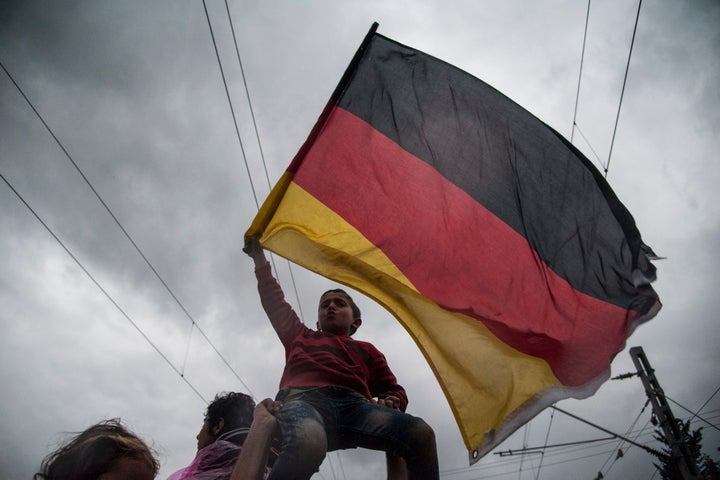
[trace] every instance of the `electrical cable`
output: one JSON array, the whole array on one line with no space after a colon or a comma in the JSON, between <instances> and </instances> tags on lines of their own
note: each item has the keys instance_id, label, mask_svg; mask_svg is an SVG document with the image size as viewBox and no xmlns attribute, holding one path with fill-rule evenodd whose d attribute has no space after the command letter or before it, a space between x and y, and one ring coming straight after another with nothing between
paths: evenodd
<instances>
[{"instance_id":1,"label":"electrical cable","mask_svg":"<svg viewBox=\"0 0 720 480\"><path fill-rule=\"evenodd\" d=\"M604 172L606 179L608 173L614 145L618 124L627 81L631 58L634 45L639 18L642 2L642 0L639 0L637 12L630 47L625 72L618 108L614 127L607 161Z\"/></svg>"},{"instance_id":2,"label":"electrical cable","mask_svg":"<svg viewBox=\"0 0 720 480\"><path fill-rule=\"evenodd\" d=\"M270 186L270 180L261 141L260 140L259 132L248 86L240 54L234 27L229 7L227 0L225 0L225 4L237 58L245 91L249 109L253 124L257 142L268 186Z\"/></svg>"},{"instance_id":3,"label":"electrical cable","mask_svg":"<svg viewBox=\"0 0 720 480\"><path fill-rule=\"evenodd\" d=\"M589 24L591 0L588 0L588 4L586 14L584 33L581 51L580 69L579 70L576 94L570 139L570 143L574 144L574 137L576 129L581 136L594 155L599 166L603 169L605 169L604 161L602 161L589 140L582 131L577 123L577 115L579 103L579 97L581 89L581 85L585 54L586 50L586 43Z\"/></svg>"},{"instance_id":4,"label":"electrical cable","mask_svg":"<svg viewBox=\"0 0 720 480\"><path fill-rule=\"evenodd\" d=\"M523 431L523 444L522 442L523 449L527 448L527 441L529 433L529 429L530 421L523 426L524 433ZM518 480L522 480L522 472L524 464L524 457L521 457L521 460L518 471Z\"/></svg>"},{"instance_id":5,"label":"electrical cable","mask_svg":"<svg viewBox=\"0 0 720 480\"><path fill-rule=\"evenodd\" d=\"M698 412L694 412L689 409L685 407L681 404L669 397L665 394L665 398L681 408L687 412L693 415L690 419L687 420L688 422L694 420L692 419L697 418L704 423L716 430L720 431L719 427L711 423L699 415L699 410Z\"/></svg>"},{"instance_id":6,"label":"electrical cable","mask_svg":"<svg viewBox=\"0 0 720 480\"><path fill-rule=\"evenodd\" d=\"M476 477L471 477L477 480L506 476L515 475L516 471L509 471L498 473L488 473L488 470L505 466L512 465L513 462L507 463L496 462L492 464L477 464L472 467L468 467L441 472L442 477L452 476L462 474L472 474L477 470L482 469L483 473ZM545 468L571 463L596 457L604 456L616 450L605 450L595 453L589 453L583 456L578 456L568 459L563 459L546 463ZM515 460L517 463L519 460Z\"/></svg>"},{"instance_id":7,"label":"electrical cable","mask_svg":"<svg viewBox=\"0 0 720 480\"><path fill-rule=\"evenodd\" d=\"M226 11L232 35L236 56L239 66L248 104L249 109L255 133L256 139L267 184L269 190L272 190L272 185L270 179L262 145L255 115L242 61L235 31L234 25L227 0L225 0ZM290 277L294 292L299 316L304 321L304 315L302 310L302 306L294 277L291 261L286 260ZM274 271L279 280L278 272L274 260L274 255L270 254L270 259ZM248 168L248 175L250 178L250 172ZM259 202L256 198L256 206ZM218 55L218 63L220 59ZM252 185L252 177L250 181Z\"/></svg>"},{"instance_id":8,"label":"electrical cable","mask_svg":"<svg viewBox=\"0 0 720 480\"><path fill-rule=\"evenodd\" d=\"M577 112L578 108L580 91L583 68L586 45L587 34L588 30L591 0L588 0L583 40L581 54L580 67L579 71L578 80L575 103L572 125L570 142L573 143L574 133L576 125Z\"/></svg>"},{"instance_id":9,"label":"electrical cable","mask_svg":"<svg viewBox=\"0 0 720 480\"><path fill-rule=\"evenodd\" d=\"M703 404L698 410L698 413L702 411L705 407L720 391L720 387L718 387L715 391Z\"/></svg>"},{"instance_id":10,"label":"electrical cable","mask_svg":"<svg viewBox=\"0 0 720 480\"><path fill-rule=\"evenodd\" d=\"M79 166L56 135L17 82L2 62L0 60L0 66L48 132L58 146L93 193L97 199L146 264L190 321L194 327L198 330L212 348L247 391L254 397L253 393L242 379L200 327L192 316L149 260L92 184Z\"/></svg>"},{"instance_id":11,"label":"electrical cable","mask_svg":"<svg viewBox=\"0 0 720 480\"><path fill-rule=\"evenodd\" d=\"M546 433L544 444L547 446L549 439L551 429L554 418L555 411L551 409L550 419ZM543 449L542 455L540 459L540 463L538 467L536 475L535 480L539 480L540 471L541 471L544 459L545 453Z\"/></svg>"},{"instance_id":12,"label":"electrical cable","mask_svg":"<svg viewBox=\"0 0 720 480\"><path fill-rule=\"evenodd\" d=\"M252 179L245 151L239 130L237 120L224 71L220 57L213 29L206 3L206 0L203 0L203 5L216 57L229 106L241 152L246 168L253 197L257 209L259 210L259 204L258 199Z\"/></svg>"},{"instance_id":13,"label":"electrical cable","mask_svg":"<svg viewBox=\"0 0 720 480\"><path fill-rule=\"evenodd\" d=\"M569 463L575 460L608 455L617 455L617 448L611 445L617 442L615 436L610 437L548 445L547 450L542 457L544 461L543 466L544 471L548 467L565 463ZM512 454L508 453L499 456L505 460L490 462L484 462L473 466L450 470L441 471L442 476L452 476L470 472L474 469L480 468L485 472L489 469L505 467L509 469L518 464L520 459L512 460L518 455L538 453L542 447L532 447L526 452L519 450L511 450ZM641 442L640 437L647 438L646 441L657 441L652 437L652 431L647 432L647 424L642 428L631 432L634 442ZM586 455L580 456L582 452L590 452ZM599 446L603 451L595 452ZM502 475L510 475L509 472ZM482 478L488 478L484 474ZM561 458L565 460L556 460Z\"/></svg>"},{"instance_id":14,"label":"electrical cable","mask_svg":"<svg viewBox=\"0 0 720 480\"><path fill-rule=\"evenodd\" d=\"M72 252L43 220L14 187L9 182L1 172L0 177L11 190L48 232L90 279L103 294L115 307L121 314L138 332L161 357L185 382L198 396L203 402L208 403L207 401L196 388L152 341L138 325L122 308L106 290L102 286Z\"/></svg>"},{"instance_id":15,"label":"electrical cable","mask_svg":"<svg viewBox=\"0 0 720 480\"><path fill-rule=\"evenodd\" d=\"M655 456L661 457L662 453L658 451L644 445L640 444L620 435L609 430L592 423L579 417L556 406L552 406L550 407L573 418L587 424L616 437L625 440L626 442L636 446L650 453Z\"/></svg>"},{"instance_id":16,"label":"electrical cable","mask_svg":"<svg viewBox=\"0 0 720 480\"><path fill-rule=\"evenodd\" d=\"M554 448L573 446L589 444L589 443L606 442L617 439L614 436L606 437L587 440L583 440L549 445L545 444L543 446L531 447L524 446L522 449L512 449L494 453L495 455L499 455L500 457L516 455L521 455L529 453L541 453L542 450Z\"/></svg>"},{"instance_id":17,"label":"electrical cable","mask_svg":"<svg viewBox=\"0 0 720 480\"><path fill-rule=\"evenodd\" d=\"M194 325L195 324L191 323L190 328L188 335L188 339L186 345L185 354L183 362L182 372L184 373L189 358L192 336L192 334L194 330Z\"/></svg>"},{"instance_id":18,"label":"electrical cable","mask_svg":"<svg viewBox=\"0 0 720 480\"><path fill-rule=\"evenodd\" d=\"M611 454L599 470L599 472L606 476L612 468L615 463L618 459L622 457L621 453L616 454L612 452ZM641 410L624 435L627 437L629 437L633 430L635 426L645 411L650 402L648 398L644 404ZM621 452L621 448L625 440L621 438L617 444L615 448L617 452ZM606 465L612 460L612 462L607 468L607 470L605 470ZM632 441L637 441L637 438Z\"/></svg>"},{"instance_id":19,"label":"electrical cable","mask_svg":"<svg viewBox=\"0 0 720 480\"><path fill-rule=\"evenodd\" d=\"M604 171L605 167L604 162L602 161L590 142L578 125L575 125L576 130L578 131L592 152L600 166Z\"/></svg>"},{"instance_id":20,"label":"electrical cable","mask_svg":"<svg viewBox=\"0 0 720 480\"><path fill-rule=\"evenodd\" d=\"M594 450L599 447L603 448L602 452L598 454L592 453L588 456L596 456L616 453L617 449L613 447L608 450L604 448L616 442L616 436L610 437L562 443L558 444L546 445L548 450L543 456L546 460L571 455L577 456L581 452L590 450ZM518 464L521 460L516 456L528 454L539 453L539 450L545 447L530 447L527 451L519 450L511 450L507 452L495 453L503 460L488 462L484 461L471 467L464 467L456 469L443 470L440 475L448 476L465 473L478 468L485 470L491 468L499 468L504 466L511 467ZM637 442L641 435L652 435L652 432L646 434L644 427L636 431L630 432L636 436L633 440ZM558 462L546 464L553 465ZM651 438L648 440L655 440Z\"/></svg>"}]
</instances>

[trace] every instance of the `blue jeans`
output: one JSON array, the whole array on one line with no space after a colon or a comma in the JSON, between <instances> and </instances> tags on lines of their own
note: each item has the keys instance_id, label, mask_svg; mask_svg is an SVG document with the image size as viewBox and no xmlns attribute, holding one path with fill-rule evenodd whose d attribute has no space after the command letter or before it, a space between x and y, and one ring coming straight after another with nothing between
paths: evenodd
<instances>
[{"instance_id":1,"label":"blue jeans","mask_svg":"<svg viewBox=\"0 0 720 480\"><path fill-rule=\"evenodd\" d=\"M405 459L410 479L435 479L439 478L434 432L422 419L390 408L372 403L362 395L342 387L321 387L293 395L286 399L282 408L276 415L283 437L282 452L272 468L269 480L308 479L318 470L327 452L332 450L360 447L376 450L382 450Z\"/></svg>"}]
</instances>

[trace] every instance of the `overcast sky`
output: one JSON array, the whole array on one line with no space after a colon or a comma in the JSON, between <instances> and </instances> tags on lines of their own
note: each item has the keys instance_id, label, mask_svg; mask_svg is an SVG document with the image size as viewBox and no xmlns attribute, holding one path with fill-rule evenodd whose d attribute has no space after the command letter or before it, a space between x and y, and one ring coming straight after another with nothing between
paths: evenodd
<instances>
[{"instance_id":1,"label":"overcast sky","mask_svg":"<svg viewBox=\"0 0 720 480\"><path fill-rule=\"evenodd\" d=\"M0 478L30 479L43 457L66 436L105 418L120 417L159 452L162 479L192 461L206 402L218 391L249 391L257 399L275 395L284 360L282 348L259 305L251 261L241 252L243 235L269 190L223 1L208 0L207 6L237 118L242 147L235 130L202 1L1 1L0 6L0 60L66 149L66 156L6 74L0 71L0 173L95 280L89 277L4 181L0 189ZM570 139L598 165L608 158L638 4L624 0L595 1L591 6L575 133L572 129L587 7L583 1L229 1L270 182L275 183L299 148L373 21L380 22L378 32L453 64L491 84ZM633 370L628 347L642 345L677 417L685 419L704 405L699 417L717 426L720 421L720 335L717 278L720 235L720 3L713 1L647 0L642 7L607 180L634 216L646 243L662 256L655 285L664 307L656 318L638 329L612 363L613 376ZM421 416L436 429L442 478L591 479L601 471L605 478L653 478L652 457L640 448L622 446L625 456L615 461L618 440L548 450L546 455L504 456L489 454L472 468L452 414L428 366L402 327L371 300L359 298L365 321L357 337L377 344L410 396L409 412ZM639 378L608 382L590 399L561 401L558 406L614 432L651 444L650 411ZM543 412L493 452L606 437L605 433L559 413ZM314 325L318 294L334 284L294 266L276 257L277 272L291 302L302 311L307 324ZM355 450L327 456L317 479L381 478L384 473L383 455ZM179 301L175 302L67 157L74 162ZM718 456L719 430L696 417L693 427L704 426L706 450Z\"/></svg>"}]
</instances>

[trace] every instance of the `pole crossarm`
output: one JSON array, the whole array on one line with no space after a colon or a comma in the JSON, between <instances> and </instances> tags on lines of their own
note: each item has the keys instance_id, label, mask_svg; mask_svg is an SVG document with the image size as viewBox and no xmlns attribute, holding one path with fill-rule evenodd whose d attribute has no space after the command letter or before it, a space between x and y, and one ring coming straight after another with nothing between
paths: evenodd
<instances>
[{"instance_id":1,"label":"pole crossarm","mask_svg":"<svg viewBox=\"0 0 720 480\"><path fill-rule=\"evenodd\" d=\"M529 454L542 453L546 449L560 447L572 446L603 441L613 440L615 436L607 437L580 441L568 442L558 444L530 447L519 449L503 451L494 453L495 455L504 456L510 456L518 454Z\"/></svg>"}]
</instances>

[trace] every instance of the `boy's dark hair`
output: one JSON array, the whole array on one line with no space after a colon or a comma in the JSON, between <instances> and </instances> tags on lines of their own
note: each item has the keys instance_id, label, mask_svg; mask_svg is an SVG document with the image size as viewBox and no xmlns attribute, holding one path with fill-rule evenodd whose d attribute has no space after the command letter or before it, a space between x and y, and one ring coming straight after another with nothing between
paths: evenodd
<instances>
[{"instance_id":1,"label":"boy's dark hair","mask_svg":"<svg viewBox=\"0 0 720 480\"><path fill-rule=\"evenodd\" d=\"M350 303L354 319L361 318L361 312L359 308L355 303L351 296L347 292L339 288L335 288L337 289L332 289L327 291L322 294L320 298L329 293L339 293L345 296Z\"/></svg>"},{"instance_id":2,"label":"boy's dark hair","mask_svg":"<svg viewBox=\"0 0 720 480\"><path fill-rule=\"evenodd\" d=\"M36 480L87 479L96 478L106 473L122 458L131 458L142 462L157 475L159 464L150 448L140 438L123 426L119 419L111 419L100 422L79 433L65 444L50 454L42 461L41 470L32 477Z\"/></svg>"},{"instance_id":3,"label":"boy's dark hair","mask_svg":"<svg viewBox=\"0 0 720 480\"><path fill-rule=\"evenodd\" d=\"M255 407L255 403L250 396L242 393L234 392L223 392L216 395L214 399L208 406L205 414L210 427L216 426L221 418L225 421L221 434L230 431L241 428L249 428L253 420L253 415Z\"/></svg>"}]
</instances>

